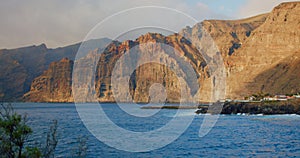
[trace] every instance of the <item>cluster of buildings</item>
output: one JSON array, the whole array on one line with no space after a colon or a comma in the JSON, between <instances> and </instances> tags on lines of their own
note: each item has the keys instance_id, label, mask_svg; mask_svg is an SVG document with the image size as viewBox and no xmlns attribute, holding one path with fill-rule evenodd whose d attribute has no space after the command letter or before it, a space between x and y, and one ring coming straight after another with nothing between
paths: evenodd
<instances>
[{"instance_id":1,"label":"cluster of buildings","mask_svg":"<svg viewBox=\"0 0 300 158\"><path fill-rule=\"evenodd\" d=\"M219 101L222 102L255 102L270 101L286 101L296 99L300 99L300 95L298 95L300 94L291 96L283 95L267 96L263 97L265 98L259 99L258 98L253 96L249 97L249 99L245 100L238 100L224 99Z\"/></svg>"},{"instance_id":2,"label":"cluster of buildings","mask_svg":"<svg viewBox=\"0 0 300 158\"><path fill-rule=\"evenodd\" d=\"M275 95L274 97L268 96L263 98L264 101L285 101L295 99L300 99L300 95L287 96L285 95Z\"/></svg>"}]
</instances>

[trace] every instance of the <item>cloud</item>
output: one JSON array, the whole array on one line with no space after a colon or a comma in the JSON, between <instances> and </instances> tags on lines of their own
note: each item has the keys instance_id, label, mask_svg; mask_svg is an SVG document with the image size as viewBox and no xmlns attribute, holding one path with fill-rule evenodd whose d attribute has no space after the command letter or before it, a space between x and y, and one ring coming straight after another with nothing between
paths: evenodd
<instances>
[{"instance_id":1,"label":"cloud","mask_svg":"<svg viewBox=\"0 0 300 158\"><path fill-rule=\"evenodd\" d=\"M0 48L11 48L43 43L46 43L48 47L56 47L70 44L81 41L86 35L98 22L115 13L129 8L146 5L162 6L170 8L173 8L186 13L194 17L199 21L212 17L217 18L221 16L215 14L204 4L199 3L195 5L184 0L154 0L150 1L146 0L123 0L118 2L109 0L58 0L28 0L24 1L16 0L10 0L8 1L2 1L0 7L0 18L1 22L0 33ZM178 31L185 26L177 26ZM148 18L141 15L137 15L141 18ZM132 19L127 19L127 23L130 23Z\"/></svg>"},{"instance_id":2,"label":"cloud","mask_svg":"<svg viewBox=\"0 0 300 158\"><path fill-rule=\"evenodd\" d=\"M292 0L247 0L245 3L237 12L238 17L241 18L249 17L264 13L270 12L273 8L283 2L294 1Z\"/></svg>"},{"instance_id":3,"label":"cloud","mask_svg":"<svg viewBox=\"0 0 300 158\"><path fill-rule=\"evenodd\" d=\"M211 10L216 7L211 5L221 6L221 2L217 4L213 3L209 5L203 1L169 0L122 0L118 1L104 0L28 0L10 0L8 1L2 1L0 7L0 19L1 23L0 30L0 48L11 48L44 43L50 48L72 44L81 41L95 25L104 19L117 12L127 9L140 6L159 6L171 8L184 12L190 15L200 22L205 19L229 19L220 12L216 13L216 10ZM260 13L269 12L275 6L279 4L282 0L263 1L259 0L246 0L243 6L237 10L233 10L234 17L241 18L256 15ZM127 25L138 19L141 21L146 20L150 17L157 17L156 21L166 21L165 17L160 15L160 12L156 12L152 13L140 13L124 20L121 24L125 29ZM169 24L178 31L185 26L181 23L174 23ZM112 39L110 32L117 31L112 29L105 35ZM142 31L137 34L141 34L144 32ZM170 17L173 21L174 17ZM225 7L224 9L229 9Z\"/></svg>"}]
</instances>

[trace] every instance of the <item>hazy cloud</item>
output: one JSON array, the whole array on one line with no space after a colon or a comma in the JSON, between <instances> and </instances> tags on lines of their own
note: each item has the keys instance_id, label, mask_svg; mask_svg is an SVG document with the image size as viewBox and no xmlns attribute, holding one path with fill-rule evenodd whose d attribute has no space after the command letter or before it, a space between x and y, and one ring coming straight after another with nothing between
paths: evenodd
<instances>
[{"instance_id":1,"label":"hazy cloud","mask_svg":"<svg viewBox=\"0 0 300 158\"><path fill-rule=\"evenodd\" d=\"M206 17L216 17L219 15L214 15L207 6L198 4L196 5L187 4L185 0L163 0L165 1L157 0L152 1L144 0L126 0L115 2L117 1L105 0L52 0L12 0L6 1L2 0L0 7L0 18L1 22L0 33L0 48L10 48L30 45L35 44L46 43L48 47L56 47L74 43L82 40L86 35L98 22L111 15L122 10L134 7L146 5L162 6L177 9L191 15L200 21ZM131 19L128 19L128 24ZM142 17L144 15L138 15ZM185 26L179 26L178 28Z\"/></svg>"},{"instance_id":2,"label":"hazy cloud","mask_svg":"<svg viewBox=\"0 0 300 158\"><path fill-rule=\"evenodd\" d=\"M260 14L271 12L273 8L283 2L294 1L292 0L247 0L245 4L239 9L237 14L238 16L238 18L242 18L254 16Z\"/></svg>"},{"instance_id":3,"label":"hazy cloud","mask_svg":"<svg viewBox=\"0 0 300 158\"><path fill-rule=\"evenodd\" d=\"M1 0L0 11L0 19L1 23L0 30L0 48L11 48L44 43L49 47L57 47L75 43L81 41L92 28L98 23L107 17L117 12L127 9L140 6L162 6L179 10L192 16L200 22L204 19L213 19L228 18L223 15L217 14L207 6L204 2L198 1L172 0L122 0L118 1L106 0ZM256 12L266 11L270 9L279 2L278 0L272 1L267 1L249 0L248 5L242 8L240 14L241 17L258 13ZM127 21L121 25L125 25L136 19L133 18L125 20ZM145 19L148 17L142 14L140 15L136 15L137 18ZM184 27L186 27L181 25L176 27L177 31ZM153 13L153 15L159 17L159 13Z\"/></svg>"}]
</instances>

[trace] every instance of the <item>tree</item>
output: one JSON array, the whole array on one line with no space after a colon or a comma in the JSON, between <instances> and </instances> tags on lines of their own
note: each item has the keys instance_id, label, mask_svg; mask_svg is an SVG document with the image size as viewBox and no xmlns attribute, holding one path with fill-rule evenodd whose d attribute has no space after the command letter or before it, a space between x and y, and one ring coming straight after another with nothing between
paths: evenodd
<instances>
[{"instance_id":1,"label":"tree","mask_svg":"<svg viewBox=\"0 0 300 158\"><path fill-rule=\"evenodd\" d=\"M31 128L26 124L27 120L27 116L23 116L23 117L15 112L12 107L11 104L6 104L8 105L1 104L0 117L0 148L1 156L12 158L17 157L22 157L23 149L24 149L24 145L28 137L32 132Z\"/></svg>"},{"instance_id":2,"label":"tree","mask_svg":"<svg viewBox=\"0 0 300 158\"><path fill-rule=\"evenodd\" d=\"M56 147L58 143L57 133L58 125L57 120L54 120L47 135L45 147L41 148L37 147L25 146L28 140L28 138L33 131L27 124L27 116L25 115L23 116L15 112L11 104L1 104L0 109L0 158L4 157L11 158L41 158L39 157L48 158L53 158ZM75 150L74 157L85 157L87 150L86 141L87 143L87 138L83 137L78 137L78 146Z\"/></svg>"},{"instance_id":3,"label":"tree","mask_svg":"<svg viewBox=\"0 0 300 158\"><path fill-rule=\"evenodd\" d=\"M38 147L24 147L24 145L28 140L29 135L32 133L32 129L27 125L27 115L23 116L15 112L11 104L1 104L0 115L0 157L17 158L27 157L34 158L44 157L47 158L54 157L54 153L57 143L58 143L57 138L57 121L53 121L53 125L50 128L50 130L47 135L46 146L45 144L43 155L41 151Z\"/></svg>"}]
</instances>

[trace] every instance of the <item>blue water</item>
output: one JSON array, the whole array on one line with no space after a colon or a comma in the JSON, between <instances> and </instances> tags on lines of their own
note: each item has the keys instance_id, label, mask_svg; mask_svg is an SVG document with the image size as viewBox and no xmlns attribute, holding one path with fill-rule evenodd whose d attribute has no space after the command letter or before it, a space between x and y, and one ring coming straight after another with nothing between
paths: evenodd
<instances>
[{"instance_id":1,"label":"blue water","mask_svg":"<svg viewBox=\"0 0 300 158\"><path fill-rule=\"evenodd\" d=\"M212 129L205 137L199 138L198 134L204 115L196 115L193 121L187 130L174 142L162 148L149 152L135 153L118 150L108 146L97 139L86 129L77 112L74 104L36 103L14 103L14 107L16 111L23 114L26 113L29 119L28 123L34 132L30 138L30 144L43 144L46 138L46 134L53 119L58 120L58 136L59 140L54 157L71 157L77 145L78 137L84 136L88 139L87 144L88 148L87 157L182 157L274 157L300 157L300 116L296 115L253 116L221 115L216 124ZM146 118L132 118L132 116L124 114L115 104L103 104L102 106L109 118L119 126L126 129L134 131L147 131L162 127L172 119L176 110L162 110L152 117ZM186 110L186 114L179 117L185 117L194 115L193 110ZM169 134L165 133L166 137Z\"/></svg>"}]
</instances>

